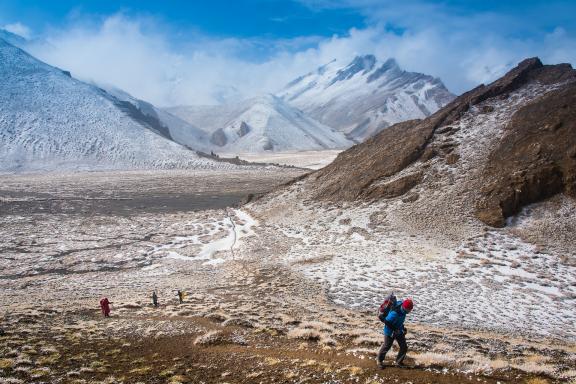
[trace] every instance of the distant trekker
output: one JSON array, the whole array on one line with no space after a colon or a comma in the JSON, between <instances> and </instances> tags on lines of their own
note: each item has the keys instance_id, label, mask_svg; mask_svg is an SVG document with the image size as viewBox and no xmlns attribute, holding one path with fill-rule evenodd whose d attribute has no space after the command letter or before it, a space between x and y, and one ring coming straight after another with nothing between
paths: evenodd
<instances>
[{"instance_id":1,"label":"distant trekker","mask_svg":"<svg viewBox=\"0 0 576 384\"><path fill-rule=\"evenodd\" d=\"M153 291L152 298L153 303L154 307L158 307L158 297L156 291Z\"/></svg>"},{"instance_id":2,"label":"distant trekker","mask_svg":"<svg viewBox=\"0 0 576 384\"><path fill-rule=\"evenodd\" d=\"M100 304L101 310L105 318L106 317L110 317L110 306L111 302L108 300L109 299L105 297L100 300Z\"/></svg>"},{"instance_id":3,"label":"distant trekker","mask_svg":"<svg viewBox=\"0 0 576 384\"><path fill-rule=\"evenodd\" d=\"M406 315L412 311L413 307L413 301L409 298L402 301L396 301L395 297L391 295L394 300L390 300L389 309L383 303L384 309L381 307L379 318L385 325L383 331L384 337L384 341L379 351L378 358L378 364L380 368L384 369L384 362L386 354L392 346L395 339L399 346L399 351L396 357L396 366L402 366L408 349L405 336L407 332L404 323Z\"/></svg>"},{"instance_id":4,"label":"distant trekker","mask_svg":"<svg viewBox=\"0 0 576 384\"><path fill-rule=\"evenodd\" d=\"M184 300L185 293L183 291L179 290L177 290L178 300L179 298L179 303L182 304Z\"/></svg>"}]
</instances>

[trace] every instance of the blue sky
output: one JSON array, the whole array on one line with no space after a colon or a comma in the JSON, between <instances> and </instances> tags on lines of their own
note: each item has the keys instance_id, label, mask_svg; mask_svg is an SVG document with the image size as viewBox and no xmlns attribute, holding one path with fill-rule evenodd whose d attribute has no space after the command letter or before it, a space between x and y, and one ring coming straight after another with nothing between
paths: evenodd
<instances>
[{"instance_id":1,"label":"blue sky","mask_svg":"<svg viewBox=\"0 0 576 384\"><path fill-rule=\"evenodd\" d=\"M285 39L311 35L328 36L345 33L352 27L363 27L365 18L359 10L352 7L315 7L296 1L262 0L227 1L223 0L201 1L160 1L156 0L92 1L81 1L61 0L48 2L44 1L25 0L11 1L2 1L0 9L4 22L18 19L24 21L39 33L48 28L72 22L78 17L100 19L119 12L135 17L154 17L175 32L178 39L185 39L187 34L193 35L199 33L219 37L238 37L242 38L261 37Z\"/></svg>"},{"instance_id":2,"label":"blue sky","mask_svg":"<svg viewBox=\"0 0 576 384\"><path fill-rule=\"evenodd\" d=\"M0 4L0 26L25 36L49 42L37 48L32 53L51 64L71 70L80 78L118 86L137 96L161 105L215 103L221 94L248 96L274 91L293 78L335 58L344 63L358 54L375 53L381 60L394 56L403 68L440 77L453 92L460 93L482 82L492 81L525 57L538 56L548 63L576 61L576 1L556 0L497 1L429 0L319 0L153 1L147 0L95 1L59 1L3 0Z\"/></svg>"}]
</instances>

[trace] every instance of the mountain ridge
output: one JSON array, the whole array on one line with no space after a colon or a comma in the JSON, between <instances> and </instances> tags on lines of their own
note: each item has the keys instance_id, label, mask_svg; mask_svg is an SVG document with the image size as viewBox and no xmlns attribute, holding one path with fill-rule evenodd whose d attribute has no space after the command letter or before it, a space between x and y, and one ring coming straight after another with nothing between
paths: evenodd
<instances>
[{"instance_id":1,"label":"mountain ridge","mask_svg":"<svg viewBox=\"0 0 576 384\"><path fill-rule=\"evenodd\" d=\"M439 79L425 74L404 71L399 66L395 59L391 58L380 63L374 55L355 56L348 65L341 67L337 61L332 61L288 83L277 95L306 113L313 118L346 134L349 138L359 142L395 123L416 118L425 118L454 98Z\"/></svg>"}]
</instances>

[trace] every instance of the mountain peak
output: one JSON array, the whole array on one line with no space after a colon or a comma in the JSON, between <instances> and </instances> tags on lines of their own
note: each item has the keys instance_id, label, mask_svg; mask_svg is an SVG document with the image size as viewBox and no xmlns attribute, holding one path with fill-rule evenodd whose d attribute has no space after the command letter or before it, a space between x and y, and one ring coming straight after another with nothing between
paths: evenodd
<instances>
[{"instance_id":1,"label":"mountain peak","mask_svg":"<svg viewBox=\"0 0 576 384\"><path fill-rule=\"evenodd\" d=\"M399 122L416 118L425 118L451 101L454 97L440 80L425 74L403 71L393 57L381 62L372 54L355 56L346 66L333 62L318 71L309 73L288 84L278 95L285 101L295 106L320 122L343 132L350 138L361 141L386 127Z\"/></svg>"},{"instance_id":2,"label":"mountain peak","mask_svg":"<svg viewBox=\"0 0 576 384\"><path fill-rule=\"evenodd\" d=\"M401 69L394 58L390 58L385 62L380 66L380 67L370 74L368 78L367 79L367 83L369 83L375 80L376 80L386 73L393 72L391 71L397 72L401 72Z\"/></svg>"},{"instance_id":3,"label":"mountain peak","mask_svg":"<svg viewBox=\"0 0 576 384\"><path fill-rule=\"evenodd\" d=\"M345 68L338 71L336 75L333 79L330 85L335 83L339 81L347 80L351 78L358 73L363 71L363 75L371 71L376 63L376 57L373 55L367 55L363 56L356 56Z\"/></svg>"},{"instance_id":4,"label":"mountain peak","mask_svg":"<svg viewBox=\"0 0 576 384\"><path fill-rule=\"evenodd\" d=\"M367 70L371 70L374 66L377 60L375 56L372 54L368 54L364 55L360 55L356 56L348 66L353 66L358 65L362 67L363 69Z\"/></svg>"}]
</instances>

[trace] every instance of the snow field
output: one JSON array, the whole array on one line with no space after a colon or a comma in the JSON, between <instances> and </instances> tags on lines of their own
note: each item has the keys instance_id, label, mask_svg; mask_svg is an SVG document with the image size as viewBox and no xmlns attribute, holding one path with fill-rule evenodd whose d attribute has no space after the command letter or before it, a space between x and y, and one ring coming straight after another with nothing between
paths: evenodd
<instances>
[{"instance_id":1,"label":"snow field","mask_svg":"<svg viewBox=\"0 0 576 384\"><path fill-rule=\"evenodd\" d=\"M368 236L359 235L363 231L343 231L344 224L332 232L328 222L315 228L310 225L305 234L295 228L287 228L285 223L277 232L296 241L282 258L286 264L313 280L323 284L329 297L337 304L363 310L375 310L384 296L392 291L401 297L413 297L417 309L411 316L415 322L448 327L475 329L487 329L505 333L532 334L576 340L576 332L572 326L576 320L575 306L576 290L573 284L576 279L576 268L560 263L557 255L539 253L537 247L503 231L486 232L484 236L469 240L454 250L437 245L425 238L397 232L389 232L384 236L376 235L368 227L356 227L368 232Z\"/></svg>"},{"instance_id":2,"label":"snow field","mask_svg":"<svg viewBox=\"0 0 576 384\"><path fill-rule=\"evenodd\" d=\"M203 265L217 265L226 261L228 257L232 257L229 250L239 247L243 238L253 234L252 226L258 225L256 221L243 211L230 209L224 218L213 219L216 221L198 223L194 222L185 223L180 229L191 234L187 236L177 236L170 239L165 239L162 244L156 245L151 250L143 252L145 256L154 259L162 256L168 259L191 261L201 261ZM150 270L148 266L143 270ZM215 257L217 253L219 257Z\"/></svg>"}]
</instances>

